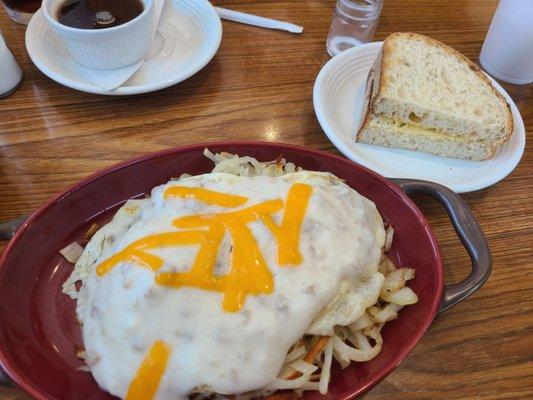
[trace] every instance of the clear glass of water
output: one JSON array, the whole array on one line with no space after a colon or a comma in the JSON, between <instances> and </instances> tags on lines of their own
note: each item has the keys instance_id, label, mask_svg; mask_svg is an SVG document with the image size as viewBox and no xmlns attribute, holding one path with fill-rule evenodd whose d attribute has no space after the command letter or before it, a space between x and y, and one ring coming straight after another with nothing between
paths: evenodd
<instances>
[{"instance_id":1,"label":"clear glass of water","mask_svg":"<svg viewBox=\"0 0 533 400\"><path fill-rule=\"evenodd\" d=\"M371 42L377 27L381 11L383 4L383 0L337 0L337 2L327 40L327 51L332 57L349 48L365 43Z\"/></svg>"}]
</instances>

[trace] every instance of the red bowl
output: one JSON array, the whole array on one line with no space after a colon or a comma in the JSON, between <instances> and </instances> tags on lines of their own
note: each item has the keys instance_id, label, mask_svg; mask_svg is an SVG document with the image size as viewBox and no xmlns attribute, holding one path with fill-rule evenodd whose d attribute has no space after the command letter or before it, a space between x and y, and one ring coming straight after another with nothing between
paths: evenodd
<instances>
[{"instance_id":1,"label":"red bowl","mask_svg":"<svg viewBox=\"0 0 533 400\"><path fill-rule=\"evenodd\" d=\"M437 242L426 220L414 203L394 184L373 172L348 160L323 152L286 144L247 142L227 142L183 147L140 157L117 165L95 174L76 184L40 208L21 227L11 241L0 262L0 365L15 383L37 399L113 399L110 395L100 389L89 373L77 370L82 364L76 356L76 350L82 347L80 328L75 318L75 302L61 292L61 286L73 268L59 254L59 250L75 240L80 241L84 233L93 222L102 223L108 221L120 205L130 198L145 195L152 188L184 173L198 174L211 171L212 163L201 154L205 146L214 151L226 151L255 157L261 160L273 160L281 154L288 160L306 169L331 172L341 178L360 193L375 202L384 219L395 228L395 238L391 254L396 265L416 268L416 278L409 284L419 297L419 303L402 309L399 319L386 325L383 331L384 346L379 356L369 362L354 364L344 370L335 366L329 394L325 396L307 393L304 399L347 399L361 394L377 383L401 363L425 333L438 311L443 291L443 268Z\"/></svg>"}]
</instances>

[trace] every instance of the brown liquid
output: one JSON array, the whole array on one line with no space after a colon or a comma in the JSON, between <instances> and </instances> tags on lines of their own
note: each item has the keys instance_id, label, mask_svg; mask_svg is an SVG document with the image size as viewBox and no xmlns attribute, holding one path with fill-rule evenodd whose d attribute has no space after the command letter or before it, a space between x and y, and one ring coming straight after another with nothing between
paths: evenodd
<instances>
[{"instance_id":1,"label":"brown liquid","mask_svg":"<svg viewBox=\"0 0 533 400\"><path fill-rule=\"evenodd\" d=\"M57 19L61 24L74 28L85 29L103 29L121 25L130 21L138 16L142 13L144 8L143 3L139 0L67 0L60 8Z\"/></svg>"},{"instance_id":2,"label":"brown liquid","mask_svg":"<svg viewBox=\"0 0 533 400\"><path fill-rule=\"evenodd\" d=\"M17 11L31 14L36 12L41 6L41 0L2 0L9 9Z\"/></svg>"}]
</instances>

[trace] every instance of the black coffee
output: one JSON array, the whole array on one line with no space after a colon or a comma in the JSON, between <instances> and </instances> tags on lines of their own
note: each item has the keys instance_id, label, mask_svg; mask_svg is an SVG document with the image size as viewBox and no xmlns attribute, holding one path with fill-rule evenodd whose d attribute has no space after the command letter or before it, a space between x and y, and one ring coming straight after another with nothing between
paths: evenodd
<instances>
[{"instance_id":1,"label":"black coffee","mask_svg":"<svg viewBox=\"0 0 533 400\"><path fill-rule=\"evenodd\" d=\"M82 29L100 29L114 27L126 23L140 15L143 11L144 7L141 0L67 0L60 8L57 18L60 23L70 27Z\"/></svg>"}]
</instances>

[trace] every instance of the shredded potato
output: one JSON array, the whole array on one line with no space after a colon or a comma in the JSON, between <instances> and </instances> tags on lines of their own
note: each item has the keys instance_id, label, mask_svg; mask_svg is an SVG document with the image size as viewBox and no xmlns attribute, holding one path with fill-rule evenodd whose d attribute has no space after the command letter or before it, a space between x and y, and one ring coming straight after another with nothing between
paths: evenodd
<instances>
[{"instance_id":1,"label":"shredded potato","mask_svg":"<svg viewBox=\"0 0 533 400\"><path fill-rule=\"evenodd\" d=\"M301 375L300 377L292 379L285 379L277 378L269 384L267 385L266 389L275 390L279 390L296 389L300 388L305 384L309 382L311 375Z\"/></svg>"},{"instance_id":2,"label":"shredded potato","mask_svg":"<svg viewBox=\"0 0 533 400\"><path fill-rule=\"evenodd\" d=\"M391 249L393 240L394 232L394 228L389 226L386 231L386 236L385 240L384 251L385 253L389 253Z\"/></svg>"},{"instance_id":3,"label":"shredded potato","mask_svg":"<svg viewBox=\"0 0 533 400\"><path fill-rule=\"evenodd\" d=\"M241 157L225 152L214 154L207 149L204 150L204 155L215 163L215 167L212 172L222 172L229 173L240 176L249 176L247 177L262 175L275 177L303 170L301 168L297 168L294 164L286 162L286 160L280 157L273 161L269 162L260 162L251 157Z\"/></svg>"},{"instance_id":4,"label":"shredded potato","mask_svg":"<svg viewBox=\"0 0 533 400\"><path fill-rule=\"evenodd\" d=\"M378 271L385 275L386 278L387 274L394 271L396 268L393 262L384 254L383 253L382 260L382 261L378 267Z\"/></svg>"},{"instance_id":5,"label":"shredded potato","mask_svg":"<svg viewBox=\"0 0 533 400\"><path fill-rule=\"evenodd\" d=\"M62 256L70 263L75 264L78 260L82 254L84 249L79 243L75 242L74 242L59 251Z\"/></svg>"},{"instance_id":6,"label":"shredded potato","mask_svg":"<svg viewBox=\"0 0 533 400\"><path fill-rule=\"evenodd\" d=\"M94 234L100 229L100 226L98 224L94 223L93 223L89 229L85 232L84 237L87 240L91 239Z\"/></svg>"},{"instance_id":7,"label":"shredded potato","mask_svg":"<svg viewBox=\"0 0 533 400\"><path fill-rule=\"evenodd\" d=\"M333 355L333 341L329 339L325 348L324 355L324 362L322 366L321 374L319 382L319 389L320 393L324 395L327 394L330 379L331 371L331 367Z\"/></svg>"},{"instance_id":8,"label":"shredded potato","mask_svg":"<svg viewBox=\"0 0 533 400\"><path fill-rule=\"evenodd\" d=\"M384 323L396 319L398 316L397 312L404 306L392 303L389 303L382 309L374 306L369 308L368 311L371 315L372 321L376 323Z\"/></svg>"},{"instance_id":9,"label":"shredded potato","mask_svg":"<svg viewBox=\"0 0 533 400\"><path fill-rule=\"evenodd\" d=\"M300 358L306 354L306 351L305 346L301 345L297 346L295 346L293 350L289 353L288 354L285 360L285 363L289 363L295 360Z\"/></svg>"},{"instance_id":10,"label":"shredded potato","mask_svg":"<svg viewBox=\"0 0 533 400\"><path fill-rule=\"evenodd\" d=\"M388 302L397 304L402 305L407 305L414 304L418 302L418 298L416 294L408 287L404 286L404 287L392 292L381 295L382 299Z\"/></svg>"},{"instance_id":11,"label":"shredded potato","mask_svg":"<svg viewBox=\"0 0 533 400\"><path fill-rule=\"evenodd\" d=\"M408 268L402 268L392 271L385 276L385 280L381 290L380 296L382 297L399 290L405 286L407 280L413 279L415 273L414 269Z\"/></svg>"},{"instance_id":12,"label":"shredded potato","mask_svg":"<svg viewBox=\"0 0 533 400\"><path fill-rule=\"evenodd\" d=\"M290 364L290 367L304 375L312 375L318 368L319 367L315 365L301 359L298 359Z\"/></svg>"},{"instance_id":13,"label":"shredded potato","mask_svg":"<svg viewBox=\"0 0 533 400\"><path fill-rule=\"evenodd\" d=\"M370 327L375 323L366 311L362 316L349 326L349 327L352 331L356 331L364 329L368 327Z\"/></svg>"}]
</instances>

